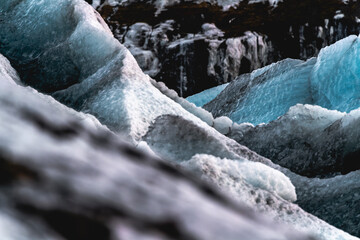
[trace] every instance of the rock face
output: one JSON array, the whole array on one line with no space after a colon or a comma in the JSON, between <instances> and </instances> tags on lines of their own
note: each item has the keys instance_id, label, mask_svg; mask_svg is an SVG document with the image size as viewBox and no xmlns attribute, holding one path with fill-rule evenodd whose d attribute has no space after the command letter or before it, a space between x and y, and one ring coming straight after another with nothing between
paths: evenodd
<instances>
[{"instance_id":1,"label":"rock face","mask_svg":"<svg viewBox=\"0 0 360 240\"><path fill-rule=\"evenodd\" d=\"M143 71L159 81L165 82L168 87L177 91L180 96L187 96L213 86L228 82L232 80L241 73L245 73L263 66L267 63L268 53L269 48L265 37L253 32L246 32L243 36L235 38L225 38L224 33L213 24L203 24L198 33L185 35L178 32L176 21L169 20L153 27L145 23L136 23L128 27L125 31L115 35L129 49L136 59Z\"/></svg>"},{"instance_id":2,"label":"rock face","mask_svg":"<svg viewBox=\"0 0 360 240\"><path fill-rule=\"evenodd\" d=\"M157 80L165 82L167 86L175 90L182 96L188 96L217 85L231 81L240 73L246 73L270 63L287 58L292 58L304 60L317 55L322 48L352 34L360 34L358 1L326 0L307 0L300 3L295 0L286 0L282 1L152 1L145 3L138 1L94 1L93 5L100 13L120 41L126 44L130 32L137 31L144 41L132 51L141 67ZM203 26L209 23L215 24L223 33L215 43L210 36L199 39L195 35L203 34ZM171 28L166 27L165 32L161 33L162 39L162 44L153 43L154 37L162 26L166 25L171 21ZM136 26L141 23L147 27L140 29ZM157 71L149 71L149 66L155 67ZM147 64L142 64L146 58Z\"/></svg>"}]
</instances>

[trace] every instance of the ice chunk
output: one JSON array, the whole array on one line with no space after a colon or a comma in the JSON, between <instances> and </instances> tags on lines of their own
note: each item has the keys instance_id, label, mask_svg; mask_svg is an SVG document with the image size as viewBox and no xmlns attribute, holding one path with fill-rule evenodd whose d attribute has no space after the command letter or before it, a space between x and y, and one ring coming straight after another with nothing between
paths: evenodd
<instances>
[{"instance_id":1,"label":"ice chunk","mask_svg":"<svg viewBox=\"0 0 360 240\"><path fill-rule=\"evenodd\" d=\"M341 175L327 179L309 179L308 183L304 183L302 188L297 191L299 201L297 202L302 208L336 227L340 228L355 236L360 236L359 221L358 222L359 214L359 197L360 171L355 171L345 175ZM317 198L317 202L313 200Z\"/></svg>"},{"instance_id":2,"label":"ice chunk","mask_svg":"<svg viewBox=\"0 0 360 240\"><path fill-rule=\"evenodd\" d=\"M214 121L214 128L220 132L220 133L225 134L225 135L229 133L233 124L233 122L227 117L223 116L223 117L216 118Z\"/></svg>"},{"instance_id":3,"label":"ice chunk","mask_svg":"<svg viewBox=\"0 0 360 240\"><path fill-rule=\"evenodd\" d=\"M346 139L343 133L344 128L339 128L336 122L340 121L346 114L336 111L332 111L316 106L299 104L291 108L285 115L270 123L241 129L233 129L229 136L249 148L279 164L299 174L310 176L318 176L331 175L342 170L344 167L344 144Z\"/></svg>"},{"instance_id":4,"label":"ice chunk","mask_svg":"<svg viewBox=\"0 0 360 240\"><path fill-rule=\"evenodd\" d=\"M7 0L2 2L0 6L2 18L0 25L2 30L0 34L0 40L2 44L0 51L16 65L19 73L23 81L43 91L49 92L60 89L81 81L93 73L114 54L113 49L104 46L113 44L117 41L112 38L103 38L102 36L112 34L104 22L100 15L84 2L80 1L58 1L40 2L35 0L23 1L16 4L11 3L12 1ZM85 36L86 31L92 31L92 37ZM100 42L104 44L97 44Z\"/></svg>"}]
</instances>

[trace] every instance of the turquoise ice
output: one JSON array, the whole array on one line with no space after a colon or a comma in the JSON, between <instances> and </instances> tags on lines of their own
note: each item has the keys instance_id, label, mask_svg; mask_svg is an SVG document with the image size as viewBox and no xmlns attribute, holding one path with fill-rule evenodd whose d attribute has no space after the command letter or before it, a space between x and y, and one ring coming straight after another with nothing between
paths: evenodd
<instances>
[{"instance_id":1,"label":"turquoise ice","mask_svg":"<svg viewBox=\"0 0 360 240\"><path fill-rule=\"evenodd\" d=\"M322 49L318 57L310 59L305 62L299 60L287 59L255 71L250 74L241 75L231 83L210 102L204 105L204 108L212 112L215 117L222 116L227 116L234 121L238 123L245 122L249 122L255 125L272 121L285 114L291 106L298 104L306 104L317 105L332 110L337 110L341 112L349 112L360 107L360 41L358 36L350 36L328 47ZM196 102L204 97L205 92L189 98L192 102Z\"/></svg>"}]
</instances>

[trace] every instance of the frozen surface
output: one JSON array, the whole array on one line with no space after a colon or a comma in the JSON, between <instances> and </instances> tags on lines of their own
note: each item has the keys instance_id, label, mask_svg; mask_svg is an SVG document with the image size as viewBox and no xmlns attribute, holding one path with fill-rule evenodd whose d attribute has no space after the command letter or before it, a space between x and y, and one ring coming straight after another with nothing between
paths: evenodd
<instances>
[{"instance_id":1,"label":"frozen surface","mask_svg":"<svg viewBox=\"0 0 360 240\"><path fill-rule=\"evenodd\" d=\"M317 184L323 185L322 179L314 182L310 179L299 176L279 166L274 164L269 160L261 156L241 145L215 131L211 132L197 126L180 117L174 116L162 116L155 121L144 139L157 155L176 162L180 162L181 165L191 170L198 175L220 187L220 190L245 204L257 209L257 211L264 212L280 222L290 224L299 230L306 230L320 237L320 239L355 239L345 233L334 228L313 216L305 212L297 206L285 201L270 189L261 190L250 183L258 181L272 182L273 177L277 176L278 172L261 179L257 179L253 182L246 182L242 176L242 172L231 170L236 168L242 162L252 161L264 164L280 171L289 177L299 192L300 190L302 199L313 200L311 187L316 188ZM347 188L351 192L356 189L347 182L342 187L343 189ZM342 204L341 195L334 194L333 198L339 200L338 204ZM356 218L350 219L341 219L350 223L356 223ZM317 195L317 201L327 201L321 197ZM335 214L336 210L327 206L332 213ZM360 179L353 178L357 183ZM346 209L353 209L354 205ZM260 172L257 176L263 176Z\"/></svg>"},{"instance_id":2,"label":"frozen surface","mask_svg":"<svg viewBox=\"0 0 360 240\"><path fill-rule=\"evenodd\" d=\"M332 110L337 110L343 112L348 112L360 107L360 88L360 68L358 68L360 43L359 37L354 36L350 36L328 47L321 50L317 59L311 59L304 63L297 60L284 60L261 69L262 74L257 74L257 70L250 74L242 75L221 92L215 99L203 107L213 113L215 117L224 115L229 117L234 121L240 123L245 122L249 122L256 125L262 123L267 123L286 113L290 107L296 104L310 104L317 105ZM203 96L201 94L196 97L199 99Z\"/></svg>"},{"instance_id":3,"label":"frozen surface","mask_svg":"<svg viewBox=\"0 0 360 240\"><path fill-rule=\"evenodd\" d=\"M37 239L127 239L131 240L154 239L255 239L263 240L278 239L300 240L309 238L285 226L272 223L261 215L253 213L249 208L233 203L206 184L192 178L160 160L139 152L103 127L95 128L84 121L84 114L78 113L60 104L50 97L41 94L30 88L24 88L0 79L0 170L2 190L0 194L0 208L6 208L0 215L0 235L8 240Z\"/></svg>"},{"instance_id":4,"label":"frozen surface","mask_svg":"<svg viewBox=\"0 0 360 240\"><path fill-rule=\"evenodd\" d=\"M298 103L310 103L311 99L309 81L308 79L313 66L315 63L315 58L305 62L298 60L287 59L280 62L273 64L262 69L257 70L250 74L241 75L240 77L232 82L212 101L203 107L217 116L228 116L235 122L249 122L254 124L258 124L271 121L286 113L290 107Z\"/></svg>"},{"instance_id":5,"label":"frozen surface","mask_svg":"<svg viewBox=\"0 0 360 240\"><path fill-rule=\"evenodd\" d=\"M0 54L0 76L2 81L6 81L13 84L21 84L21 81L16 71L11 65L9 61L4 56Z\"/></svg>"},{"instance_id":6,"label":"frozen surface","mask_svg":"<svg viewBox=\"0 0 360 240\"><path fill-rule=\"evenodd\" d=\"M325 109L318 106L306 105L297 105L290 108L288 113L276 120L268 124L245 128L237 130L233 129L229 136L249 148L279 164L290 169L296 173L308 176L331 176L356 170L360 168L360 164L358 160L358 154L360 147L358 140L360 136L360 132L357 127L360 120L359 110L354 110L349 113L343 113L338 111Z\"/></svg>"},{"instance_id":7,"label":"frozen surface","mask_svg":"<svg viewBox=\"0 0 360 240\"><path fill-rule=\"evenodd\" d=\"M134 58L127 49L118 42L100 17L91 6L80 0L54 1L43 1L27 0L15 5L8 4L8 1L2 2L0 7L4 20L0 22L0 27L5 30L0 33L0 40L5 43L0 46L0 51L15 63L20 74L23 82L46 92L50 91L54 97L69 106L77 110L92 114L112 130L122 133L137 141L145 134L150 123L157 117L164 114L173 114L182 116L201 125L205 123L187 111L178 103L163 94L151 83L151 79L143 73ZM212 126L213 122L212 115L187 104L189 110L197 111L199 117L208 118L207 123ZM21 36L24 41L14 41ZM178 102L186 101L178 98ZM14 30L10 27L15 26Z\"/></svg>"},{"instance_id":8,"label":"frozen surface","mask_svg":"<svg viewBox=\"0 0 360 240\"><path fill-rule=\"evenodd\" d=\"M206 167L208 164L211 169L209 169L214 175L227 174L229 179L235 179L237 183L246 183L256 189L262 189L276 194L286 200L292 202L296 200L295 188L287 177L282 173L261 163L249 161L245 159L235 161L226 159L222 159L209 155L196 155L188 161L182 163L182 165L190 169L192 168L196 172L199 168Z\"/></svg>"},{"instance_id":9,"label":"frozen surface","mask_svg":"<svg viewBox=\"0 0 360 240\"><path fill-rule=\"evenodd\" d=\"M60 104L50 97L41 94L30 88L25 89L5 80L0 83L1 124L0 129L0 159L6 166L0 170L14 169L22 172L15 174L10 171L10 177L16 179L14 186L5 196L15 203L25 204L32 213L47 222L46 216L53 217L64 216L65 230L53 229L61 235L73 234L67 216L76 215L90 232L81 233L93 236L92 231L108 229L114 239L141 239L147 236L164 239L175 238L166 229L170 227L183 234L178 239L235 239L297 239L292 233L279 229L257 217L249 218L250 211L231 204L223 197L204 185L188 178L167 164L137 151L122 142L90 115L79 113ZM211 114L181 98L163 84L156 82L143 73L130 52L115 40L107 27L91 7L79 0L67 1L22 1L15 5L9 0L0 3L1 17L0 27L5 30L0 33L1 46L0 51L11 60L25 83L50 93L67 105L95 116L112 130L123 133L143 151L177 162L185 162L200 153L233 160L260 162L256 164L240 165L245 175L239 186L245 185L280 201L296 199L292 184L277 169L289 177L299 190L302 202L312 198L312 192L303 191L307 181L312 190L321 184L293 174L221 134L227 132L232 122L226 118L213 119ZM314 221L314 233L320 236L342 236L344 240L352 237L324 223ZM249 74L249 79L254 79L270 71L275 71L277 64ZM306 71L312 62L288 61L291 66ZM341 186L350 192L354 189L348 181ZM260 169L259 178L245 173ZM225 167L224 175L230 178L235 174ZM300 77L294 82L301 87L305 81ZM266 198L259 201L270 206L272 202ZM280 203L273 211L283 213ZM206 30L210 35L215 30L210 27ZM284 74L291 77L289 66ZM341 201L340 195L334 194L334 199ZM297 97L302 98L304 93L300 90ZM75 239L90 239L85 235ZM36 175L44 181L35 181ZM263 167L250 169L250 165ZM92 225L83 218L93 220ZM91 218L100 213L99 219ZM351 123L351 117L344 122ZM22 35L25 40L17 40ZM261 162L273 168L263 166Z\"/></svg>"},{"instance_id":10,"label":"frozen surface","mask_svg":"<svg viewBox=\"0 0 360 240\"><path fill-rule=\"evenodd\" d=\"M228 83L226 83L206 90L202 92L191 96L185 99L195 104L197 106L201 107L212 100L222 91L228 86Z\"/></svg>"},{"instance_id":11,"label":"frozen surface","mask_svg":"<svg viewBox=\"0 0 360 240\"><path fill-rule=\"evenodd\" d=\"M328 109L338 110L343 112L347 112L360 107L360 69L359 65L360 59L360 38L355 36L351 36L339 41L332 45L321 50L311 75L311 86L312 96L314 103Z\"/></svg>"},{"instance_id":12,"label":"frozen surface","mask_svg":"<svg viewBox=\"0 0 360 240\"><path fill-rule=\"evenodd\" d=\"M223 134L228 134L231 130L233 123L228 117L222 116L223 117L219 117L215 119L214 120L214 125L213 127L218 131Z\"/></svg>"},{"instance_id":13,"label":"frozen surface","mask_svg":"<svg viewBox=\"0 0 360 240\"><path fill-rule=\"evenodd\" d=\"M205 180L218 186L220 190L240 202L252 207L258 212L265 213L279 223L289 224L298 230L311 233L319 239L327 240L332 239L356 239L341 231L340 231L321 220L309 214L303 210L297 205L288 202L266 191L257 188L245 182L242 177L242 172L236 171L235 173L233 170L238 168L239 163L238 161L215 158L209 155L196 155L189 161L181 163L182 166L190 170L198 176ZM320 180L318 182L323 182L317 189L305 189L312 191L320 190L315 194L318 199L323 199L322 193L326 192L336 199L335 194L331 195L331 191L336 192L338 184L333 184L334 187L330 190L327 190L327 182ZM341 181L345 183L342 189L355 185L359 181L354 181L354 176L337 179L337 181ZM310 206L315 209L318 208L327 211L317 203L319 202L309 198ZM312 180L300 181L307 186L311 185ZM352 204L358 198L351 198ZM337 217L334 213L328 217ZM343 212L345 214L352 215L351 211L347 211L351 214ZM329 205L335 202L329 201ZM306 203L303 203L304 207L306 207ZM327 208L334 209L329 206ZM347 197L350 197L348 193Z\"/></svg>"},{"instance_id":14,"label":"frozen surface","mask_svg":"<svg viewBox=\"0 0 360 240\"><path fill-rule=\"evenodd\" d=\"M303 183L303 188L298 192L299 198L298 204L306 211L310 212L324 220L339 228L344 229L348 232L356 236L360 236L359 221L360 196L359 197L360 185L360 171L355 171L345 175L341 175L327 179L313 179L307 183ZM319 201L313 201L313 199L317 199Z\"/></svg>"}]
</instances>

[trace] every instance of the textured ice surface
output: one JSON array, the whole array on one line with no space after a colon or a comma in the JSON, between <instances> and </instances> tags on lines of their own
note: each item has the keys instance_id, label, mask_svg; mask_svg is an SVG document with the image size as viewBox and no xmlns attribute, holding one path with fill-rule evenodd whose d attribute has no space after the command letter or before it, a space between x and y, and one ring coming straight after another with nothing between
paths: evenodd
<instances>
[{"instance_id":1,"label":"textured ice surface","mask_svg":"<svg viewBox=\"0 0 360 240\"><path fill-rule=\"evenodd\" d=\"M207 185L191 178L160 160L152 158L135 150L104 127L95 128L83 121L84 114L78 113L60 104L50 97L41 94L30 88L26 88L4 81L0 78L0 170L2 190L0 194L0 236L5 240L46 239L127 239L131 240L152 239L257 239L262 240L279 239L300 240L309 238L282 225L274 224L247 208L232 202Z\"/></svg>"},{"instance_id":2,"label":"textured ice surface","mask_svg":"<svg viewBox=\"0 0 360 240\"><path fill-rule=\"evenodd\" d=\"M205 123L187 111L178 103L164 95L150 83L151 79L142 72L134 58L127 49L116 40L101 18L92 7L80 0L52 1L48 0L40 2L33 0L23 1L17 5L8 4L10 0L1 3L1 13L4 18L0 23L0 27L5 30L0 33L1 46L0 51L14 63L24 82L43 91L50 91L54 97L77 110L93 114L103 123L113 130L127 135L137 141L145 134L150 123L157 117L164 114L173 114L182 116L201 125ZM209 119L206 123L213 125L212 115L201 109L197 110L195 106L188 106L187 110L197 112L199 117L207 115ZM21 41L15 40L21 38Z\"/></svg>"},{"instance_id":3,"label":"textured ice surface","mask_svg":"<svg viewBox=\"0 0 360 240\"><path fill-rule=\"evenodd\" d=\"M222 159L209 155L196 155L188 161L182 163L182 165L192 169L196 172L200 168L208 166L212 169L207 170L214 174L214 175L227 174L229 179L236 179L237 184L246 183L256 189L262 189L270 192L275 193L284 199L292 202L296 200L295 188L287 177L282 173L261 163L249 161L245 159L234 161L235 160Z\"/></svg>"},{"instance_id":4,"label":"textured ice surface","mask_svg":"<svg viewBox=\"0 0 360 240\"><path fill-rule=\"evenodd\" d=\"M212 100L223 90L228 86L228 83L226 83L206 90L202 92L191 96L185 99L195 104L197 106L201 107Z\"/></svg>"},{"instance_id":5,"label":"textured ice surface","mask_svg":"<svg viewBox=\"0 0 360 240\"><path fill-rule=\"evenodd\" d=\"M265 164L282 172L289 177L294 184L297 190L301 192L301 197L310 201L313 195L310 187L316 188L319 184L323 186L322 179L314 182L310 179L299 176L279 166L274 164L269 160L251 151L243 146L215 131L211 132L177 116L162 116L155 121L144 139L154 151L158 155L166 159L179 162L199 175L220 187L220 190L261 212L264 212L280 222L290 224L299 230L306 230L320 237L320 239L356 239L349 235L333 227L311 215L305 212L297 206L293 205L279 197L276 193L259 189L241 179L241 173L237 172L236 177L231 169L236 167L238 163L231 163L231 161L244 161L244 159ZM351 189L349 192L356 191L355 184L350 185L348 181L342 188ZM337 199L341 202L341 194L335 194L332 198ZM317 195L317 201L321 202L327 199ZM233 159L227 162L223 165L220 159ZM268 176L266 182L271 182L272 176ZM351 220L342 219L354 223L355 218ZM330 211L335 211L333 207ZM190 163L186 162L191 159ZM209 163L206 159L210 159ZM354 181L358 182L354 177Z\"/></svg>"},{"instance_id":6,"label":"textured ice surface","mask_svg":"<svg viewBox=\"0 0 360 240\"><path fill-rule=\"evenodd\" d=\"M359 167L355 156L351 157L351 153L357 152L360 149L356 141L360 132L354 127L360 120L360 119L355 117L358 111L347 114L332 110L328 110L317 106L299 104L291 108L285 115L274 121L268 124L236 130L234 128L229 136L240 143L245 145L260 154L285 167L286 167L299 174L310 176L330 176L339 172L346 172L352 169ZM344 125L345 119L352 119L348 123Z\"/></svg>"},{"instance_id":7,"label":"textured ice surface","mask_svg":"<svg viewBox=\"0 0 360 240\"><path fill-rule=\"evenodd\" d=\"M0 12L2 21L0 23L1 30L0 37L1 44L0 50L16 67L23 81L43 91L50 92L55 90L62 89L70 85L81 81L93 73L114 54L113 49L104 46L113 44L117 40L110 38L103 38L103 36L112 34L100 16L84 2L67 0L63 1L23 1L15 3L9 0L0 2ZM83 34L87 31L92 31L92 38ZM101 42L104 44L97 44Z\"/></svg>"},{"instance_id":8,"label":"textured ice surface","mask_svg":"<svg viewBox=\"0 0 360 240\"><path fill-rule=\"evenodd\" d=\"M32 170L45 181L34 181L25 187L20 183L19 188L26 188L23 192L14 187L14 192L18 193L17 198L11 199L16 203L25 203L42 219L44 214L62 213L74 207L77 216L90 217L100 212L104 214L105 228L114 231L111 235L124 240L124 232L117 229L127 228L127 235L135 239L153 234L151 226L160 226L160 233L171 239L162 229L169 226L184 234L181 238L218 239L250 238L255 239L278 239L283 232L266 224L263 228L243 218L248 210L239 215L237 211L213 199L204 200L207 191L199 190L200 186L189 180L167 165L154 159L147 161L147 157L113 139L110 132L103 127L90 115L80 114L63 106L50 97L39 94L30 88L16 92L21 87L6 82L0 87L1 106L0 147L12 156L5 155L0 158ZM12 62L26 83L33 85L44 91L62 90L52 94L69 106L96 115L101 122L107 124L111 129L125 133L133 139L146 141L147 144L140 142L137 147L147 150L148 145L155 154L175 161L188 160L198 153L210 154L216 157L239 160L245 159L264 163L286 174L301 187L306 179L292 174L221 134L206 124L213 125L215 121L209 113L179 97L160 83L156 83L143 73L130 53L114 39L108 29L90 7L80 0L66 1L37 1L27 0L14 5L2 1L0 26L11 29L0 33L2 44L0 49ZM276 192L290 199L281 187L273 187L268 184L262 184L259 189L275 199L281 199ZM266 175L268 179L249 178L247 184L252 188L260 187L254 183L267 183L272 181L272 176ZM317 224L314 232L319 235L331 227L325 223ZM219 130L230 125L230 121L219 118L217 126ZM333 236L342 235L345 240L352 238L333 227ZM130 224L134 221L139 222L143 234ZM75 201L68 202L66 196L74 196ZM262 69L251 75L262 74L267 69ZM25 176L31 179L33 175L25 170ZM265 168L276 176L281 173ZM271 200L260 201L271 206ZM14 40L23 35L27 40ZM48 17L50 22L38 20ZM8 101L13 97L20 101ZM169 218L169 222L157 222ZM89 209L95 209L87 215ZM38 35L32 36L35 31Z\"/></svg>"},{"instance_id":9,"label":"textured ice surface","mask_svg":"<svg viewBox=\"0 0 360 240\"><path fill-rule=\"evenodd\" d=\"M356 236L360 236L359 221L360 195L359 196L360 186L360 171L355 171L345 175L341 175L327 179L312 179L308 183L304 183L302 189L297 192L299 196L299 200L297 203L306 211L310 212L331 224L348 232ZM317 202L313 200L317 198Z\"/></svg>"},{"instance_id":10,"label":"textured ice surface","mask_svg":"<svg viewBox=\"0 0 360 240\"><path fill-rule=\"evenodd\" d=\"M280 62L273 64L262 69L257 70L250 74L242 75L231 83L212 101L204 106L204 107L216 116L228 116L235 122L250 122L254 124L258 124L271 121L286 113L290 107L298 103L310 103L311 99L309 81L308 79L313 66L315 63L315 59L311 59L306 62L298 60L287 59Z\"/></svg>"},{"instance_id":11,"label":"textured ice surface","mask_svg":"<svg viewBox=\"0 0 360 240\"><path fill-rule=\"evenodd\" d=\"M289 108L297 103L318 105L328 109L348 112L360 107L359 92L360 94L360 68L358 68L360 43L359 37L354 36L350 36L328 47L321 50L317 59L311 59L304 63L297 60L284 60L261 69L262 74L256 74L256 71L251 74L242 75L221 92L214 100L204 106L208 110L216 116L220 116L224 115L229 117L234 121L239 123L244 122L250 122L256 125L262 123L267 123L286 113ZM199 94L198 98L203 97Z\"/></svg>"},{"instance_id":12,"label":"textured ice surface","mask_svg":"<svg viewBox=\"0 0 360 240\"><path fill-rule=\"evenodd\" d=\"M181 163L182 166L190 170L198 176L205 180L218 186L220 190L229 195L236 200L253 208L259 212L265 213L276 221L282 223L289 224L299 230L311 233L319 239L327 240L332 239L336 240L343 239L357 239L341 231L340 231L321 220L309 214L303 210L297 205L288 202L266 191L264 191L246 183L241 177L242 173L232 171L237 168L239 162L232 160L221 159L208 155L196 155L189 161ZM333 184L332 188L328 189L327 184L330 182L325 182L321 180L315 180L323 183L312 189L305 190L315 191L320 190L314 196L318 199L323 199L322 194L329 194L335 199L339 199L335 196L341 194L336 191L338 184ZM347 187L356 185L359 181L354 181L354 176L347 176L349 177L336 179L332 182L338 181L345 182L341 189L346 189ZM308 199L309 204L308 208L321 209L322 212L327 210L321 207L319 201L315 201L311 198ZM352 202L352 207L357 207L356 202L357 198L351 198L349 194L344 194L348 197L346 201ZM311 185L312 180L301 180L301 184ZM334 211L330 206L334 202L330 200L326 207ZM352 211L345 212L345 207L343 212L348 216L353 215ZM337 218L334 212L327 217L332 218ZM340 201L336 203L338 207L345 202ZM343 226L349 222L345 219ZM306 208L306 202L302 205ZM349 191L344 190L342 194ZM327 197L324 201L328 201ZM331 194L332 191L336 194Z\"/></svg>"},{"instance_id":13,"label":"textured ice surface","mask_svg":"<svg viewBox=\"0 0 360 240\"><path fill-rule=\"evenodd\" d=\"M332 45L321 50L316 63L312 72L310 81L311 85L312 97L315 104L329 109L333 109L346 112L360 107L360 69L359 65L360 61L360 38L355 36L351 36L342 40L341 40Z\"/></svg>"},{"instance_id":14,"label":"textured ice surface","mask_svg":"<svg viewBox=\"0 0 360 240\"><path fill-rule=\"evenodd\" d=\"M21 84L21 81L15 69L11 66L9 61L2 55L0 53L0 73L1 81L6 81L10 83L17 84Z\"/></svg>"},{"instance_id":15,"label":"textured ice surface","mask_svg":"<svg viewBox=\"0 0 360 240\"><path fill-rule=\"evenodd\" d=\"M231 130L233 123L228 117L222 116L223 117L219 117L215 119L214 120L214 125L213 127L218 131L223 134L228 134Z\"/></svg>"}]
</instances>

